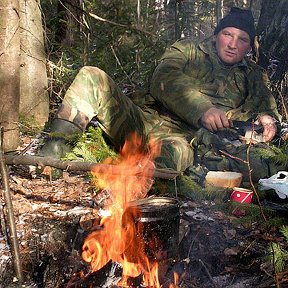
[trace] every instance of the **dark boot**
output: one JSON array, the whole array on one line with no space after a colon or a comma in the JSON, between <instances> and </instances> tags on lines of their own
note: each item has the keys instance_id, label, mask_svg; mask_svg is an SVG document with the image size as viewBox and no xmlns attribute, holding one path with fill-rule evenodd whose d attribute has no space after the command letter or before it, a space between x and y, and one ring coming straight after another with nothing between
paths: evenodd
<instances>
[{"instance_id":1,"label":"dark boot","mask_svg":"<svg viewBox=\"0 0 288 288\"><path fill-rule=\"evenodd\" d=\"M57 118L52 121L50 128L49 137L45 140L44 144L40 150L38 154L39 156L48 157L52 157L58 159L64 157L66 153L70 152L72 150L73 146L71 142L75 142L77 137L83 132L82 129L72 122Z\"/></svg>"}]
</instances>

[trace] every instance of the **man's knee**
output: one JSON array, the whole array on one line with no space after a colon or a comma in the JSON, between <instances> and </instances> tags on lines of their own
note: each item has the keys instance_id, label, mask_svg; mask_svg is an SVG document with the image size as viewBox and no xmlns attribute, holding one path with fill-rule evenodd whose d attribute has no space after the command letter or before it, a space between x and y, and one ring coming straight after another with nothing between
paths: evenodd
<instances>
[{"instance_id":1,"label":"man's knee","mask_svg":"<svg viewBox=\"0 0 288 288\"><path fill-rule=\"evenodd\" d=\"M107 83L111 81L110 79L111 79L109 75L104 71L97 67L91 66L83 66L79 71L77 77L81 78L90 79L94 84L95 82L99 84L104 83L108 82Z\"/></svg>"},{"instance_id":2,"label":"man's knee","mask_svg":"<svg viewBox=\"0 0 288 288\"><path fill-rule=\"evenodd\" d=\"M80 74L106 74L104 71L99 68L95 66L83 66L79 71Z\"/></svg>"},{"instance_id":3,"label":"man's knee","mask_svg":"<svg viewBox=\"0 0 288 288\"><path fill-rule=\"evenodd\" d=\"M193 164L194 156L193 148L189 144L184 138L177 137L177 138L163 140L162 143L160 155L155 159L156 166L160 168L169 168L173 169L177 171L183 171Z\"/></svg>"}]
</instances>

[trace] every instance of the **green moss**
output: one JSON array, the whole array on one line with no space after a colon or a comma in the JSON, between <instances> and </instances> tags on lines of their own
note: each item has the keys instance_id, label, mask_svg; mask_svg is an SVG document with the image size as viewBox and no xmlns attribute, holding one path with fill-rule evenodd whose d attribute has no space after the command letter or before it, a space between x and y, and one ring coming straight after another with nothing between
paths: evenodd
<instances>
[{"instance_id":1,"label":"green moss","mask_svg":"<svg viewBox=\"0 0 288 288\"><path fill-rule=\"evenodd\" d=\"M19 125L20 133L24 135L30 136L34 136L42 131L43 127L42 126L38 124L34 116L29 116L29 117L22 115L20 115L19 118Z\"/></svg>"}]
</instances>

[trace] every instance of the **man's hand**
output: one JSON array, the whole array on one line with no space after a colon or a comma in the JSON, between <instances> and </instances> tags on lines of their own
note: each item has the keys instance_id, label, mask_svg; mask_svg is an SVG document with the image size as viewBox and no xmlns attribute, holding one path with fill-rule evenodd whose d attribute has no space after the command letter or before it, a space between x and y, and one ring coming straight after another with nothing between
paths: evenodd
<instances>
[{"instance_id":1,"label":"man's hand","mask_svg":"<svg viewBox=\"0 0 288 288\"><path fill-rule=\"evenodd\" d=\"M202 116L200 120L201 120L201 124L207 129L212 132L214 132L220 129L226 128L230 127L230 123L224 111L221 110L213 107L206 111Z\"/></svg>"},{"instance_id":2,"label":"man's hand","mask_svg":"<svg viewBox=\"0 0 288 288\"><path fill-rule=\"evenodd\" d=\"M264 130L263 133L263 138L264 142L268 142L272 140L276 134L277 130L276 123L275 125L275 120L272 116L268 115L261 115L255 122L255 124L260 125L262 125Z\"/></svg>"}]
</instances>

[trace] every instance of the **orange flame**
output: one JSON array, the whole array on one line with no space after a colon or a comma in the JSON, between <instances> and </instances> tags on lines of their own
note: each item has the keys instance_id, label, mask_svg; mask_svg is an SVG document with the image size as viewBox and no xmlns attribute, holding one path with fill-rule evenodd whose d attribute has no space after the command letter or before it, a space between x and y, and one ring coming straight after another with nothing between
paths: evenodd
<instances>
[{"instance_id":1,"label":"orange flame","mask_svg":"<svg viewBox=\"0 0 288 288\"><path fill-rule=\"evenodd\" d=\"M175 271L174 274L174 284L170 284L169 287L170 288L177 288L179 284L179 276Z\"/></svg>"},{"instance_id":2,"label":"orange flame","mask_svg":"<svg viewBox=\"0 0 288 288\"><path fill-rule=\"evenodd\" d=\"M108 207L111 216L105 217L101 220L101 226L104 229L94 231L86 238L83 247L82 256L84 260L90 264L93 272L98 270L111 260L120 263L123 268L123 275L121 281L121 285L125 286L129 277L136 277L143 274L143 284L149 287L161 288L158 278L158 264L147 257L144 250L144 242L141 238L135 224L134 213L139 213L139 211L132 211L125 214L128 202L145 197L152 185L152 178L154 171L154 158L159 154L160 146L150 140L148 152L143 153L141 145L141 140L136 134L132 134L129 141L126 141L120 153L120 157L111 165L96 167L92 172L100 188L108 190L111 194L112 204ZM117 167L117 173L113 173L114 167Z\"/></svg>"}]
</instances>

